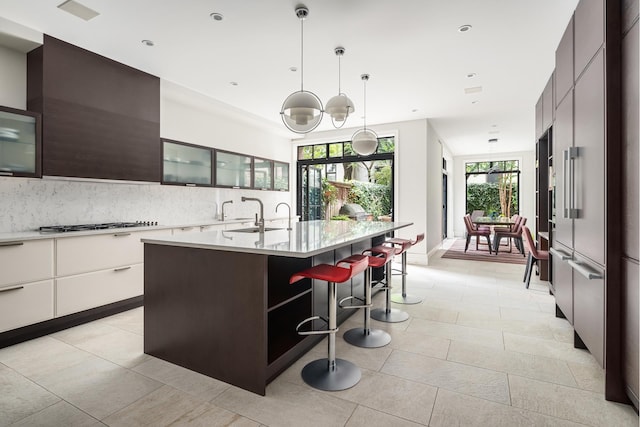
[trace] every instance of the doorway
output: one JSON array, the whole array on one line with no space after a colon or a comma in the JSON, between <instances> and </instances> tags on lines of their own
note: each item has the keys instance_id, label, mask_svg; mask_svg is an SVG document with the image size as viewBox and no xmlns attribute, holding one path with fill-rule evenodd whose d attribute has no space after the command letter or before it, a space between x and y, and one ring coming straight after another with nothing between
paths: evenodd
<instances>
[{"instance_id":1,"label":"doorway","mask_svg":"<svg viewBox=\"0 0 640 427\"><path fill-rule=\"evenodd\" d=\"M443 240L447 238L447 233L448 225L447 221L448 203L447 201L448 197L448 177L447 173L443 173L442 180L443 187L442 188L442 205L443 209L442 216L442 236Z\"/></svg>"}]
</instances>

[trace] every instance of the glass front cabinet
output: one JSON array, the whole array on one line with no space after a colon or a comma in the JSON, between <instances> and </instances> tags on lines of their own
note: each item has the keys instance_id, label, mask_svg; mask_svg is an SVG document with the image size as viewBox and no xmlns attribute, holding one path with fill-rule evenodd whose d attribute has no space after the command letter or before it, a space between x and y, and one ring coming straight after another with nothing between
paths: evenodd
<instances>
[{"instance_id":1,"label":"glass front cabinet","mask_svg":"<svg viewBox=\"0 0 640 427\"><path fill-rule=\"evenodd\" d=\"M289 191L289 164L275 161L274 164L274 190L279 191Z\"/></svg>"},{"instance_id":2,"label":"glass front cabinet","mask_svg":"<svg viewBox=\"0 0 640 427\"><path fill-rule=\"evenodd\" d=\"M273 190L273 161L256 157L254 160L254 183L253 188L261 190Z\"/></svg>"},{"instance_id":3,"label":"glass front cabinet","mask_svg":"<svg viewBox=\"0 0 640 427\"><path fill-rule=\"evenodd\" d=\"M163 139L163 184L171 184L193 186L212 186L212 149L182 142Z\"/></svg>"},{"instance_id":4,"label":"glass front cabinet","mask_svg":"<svg viewBox=\"0 0 640 427\"><path fill-rule=\"evenodd\" d=\"M41 114L0 106L0 176L41 177Z\"/></svg>"},{"instance_id":5,"label":"glass front cabinet","mask_svg":"<svg viewBox=\"0 0 640 427\"><path fill-rule=\"evenodd\" d=\"M216 169L215 185L218 187L241 188L252 189L252 177L253 157L235 153L218 150L215 151L216 163Z\"/></svg>"}]
</instances>

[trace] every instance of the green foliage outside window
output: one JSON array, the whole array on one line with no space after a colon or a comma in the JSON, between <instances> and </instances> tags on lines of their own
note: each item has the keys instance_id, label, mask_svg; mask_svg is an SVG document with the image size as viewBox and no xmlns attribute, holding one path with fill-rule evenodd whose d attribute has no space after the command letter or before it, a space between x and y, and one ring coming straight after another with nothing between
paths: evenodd
<instances>
[{"instance_id":1,"label":"green foliage outside window","mask_svg":"<svg viewBox=\"0 0 640 427\"><path fill-rule=\"evenodd\" d=\"M467 184L467 213L471 213L475 210L481 210L485 212L485 215L489 216L494 213L499 216L501 212L500 197L500 191L497 183L485 183L481 184ZM512 205L511 215L518 213L519 209L518 205L517 188L517 184L512 184Z\"/></svg>"},{"instance_id":2,"label":"green foliage outside window","mask_svg":"<svg viewBox=\"0 0 640 427\"><path fill-rule=\"evenodd\" d=\"M355 181L351 181L352 187L349 192L348 199L349 203L356 203L363 207L366 212L373 215L375 219L383 215L387 215L391 213L391 187L384 185Z\"/></svg>"}]
</instances>

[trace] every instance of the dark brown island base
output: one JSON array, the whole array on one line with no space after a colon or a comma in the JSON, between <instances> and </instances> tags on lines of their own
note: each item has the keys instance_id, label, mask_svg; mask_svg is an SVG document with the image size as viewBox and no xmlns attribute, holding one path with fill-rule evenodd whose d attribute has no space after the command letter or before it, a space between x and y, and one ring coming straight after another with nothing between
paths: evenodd
<instances>
[{"instance_id":1,"label":"dark brown island base","mask_svg":"<svg viewBox=\"0 0 640 427\"><path fill-rule=\"evenodd\" d=\"M262 233L230 230L187 234L162 238L144 239L144 352L148 354L261 395L265 394L266 385L322 339L323 335L298 335L295 330L299 322L313 315L327 317L327 286L325 282L305 279L290 286L289 279L293 273L321 263L333 264L337 261L381 243L393 231L411 225L411 223L334 221L297 222L292 230L278 229ZM338 299L351 295L364 295L364 278L360 274L349 282L338 285ZM338 309L338 323L342 322L355 311ZM379 279L385 273L381 270L374 273ZM314 328L323 328L322 323L318 321Z\"/></svg>"}]
</instances>

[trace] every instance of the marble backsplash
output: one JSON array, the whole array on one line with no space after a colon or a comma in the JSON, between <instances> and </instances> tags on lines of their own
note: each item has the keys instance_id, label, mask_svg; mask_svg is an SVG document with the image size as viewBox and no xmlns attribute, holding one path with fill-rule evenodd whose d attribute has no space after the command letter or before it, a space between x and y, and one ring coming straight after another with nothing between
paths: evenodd
<instances>
[{"instance_id":1,"label":"marble backsplash","mask_svg":"<svg viewBox=\"0 0 640 427\"><path fill-rule=\"evenodd\" d=\"M233 204L225 206L225 214L229 217L253 217L258 210L256 202L241 202L241 196L258 197L263 201L265 218L286 217L286 207L276 214L275 207L280 202L291 203L291 192L282 192L190 187L139 183L119 183L96 181L85 181L0 177L0 233L30 231L46 225L99 223L121 221L156 221L164 225L200 223L217 219L223 201L233 200Z\"/></svg>"}]
</instances>

